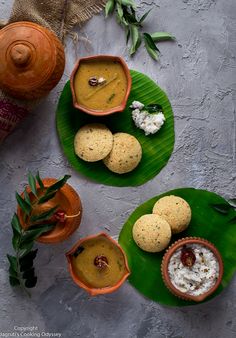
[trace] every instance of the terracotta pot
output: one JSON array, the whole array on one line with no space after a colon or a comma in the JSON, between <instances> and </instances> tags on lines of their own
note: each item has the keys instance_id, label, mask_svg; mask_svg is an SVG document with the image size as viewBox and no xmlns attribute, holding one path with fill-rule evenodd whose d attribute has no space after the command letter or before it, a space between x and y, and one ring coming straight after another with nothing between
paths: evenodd
<instances>
[{"instance_id":1,"label":"terracotta pot","mask_svg":"<svg viewBox=\"0 0 236 338\"><path fill-rule=\"evenodd\" d=\"M72 248L71 250L66 253L66 257L68 261L68 265L69 271L74 282L80 287L87 291L91 296L95 296L101 294L106 294L111 293L115 291L123 284L130 274L130 272L125 252L123 250L119 244L109 236L105 233L101 232L101 233L95 235L91 235L78 241ZM73 268L72 261L72 256L80 245L88 240L89 240L100 237L102 236L106 238L118 248L122 254L124 258L125 264L125 272L122 278L118 281L116 285L110 287L98 288L94 288L89 285L87 285L82 281L81 280L76 273Z\"/></svg>"},{"instance_id":2,"label":"terracotta pot","mask_svg":"<svg viewBox=\"0 0 236 338\"><path fill-rule=\"evenodd\" d=\"M129 69L127 65L123 59L121 57L109 55L94 55L96 56L92 56L81 58L78 60L72 72L70 79L70 83L72 94L74 107L88 114L96 116L104 116L109 115L116 112L120 112L124 110L130 93L132 82L132 81ZM123 101L119 106L108 109L110 110L101 111L90 109L83 106L78 103L76 97L75 93L74 84L75 76L79 67L81 62L84 61L88 61L90 60L101 60L118 61L122 66L126 76L127 80L127 88L125 96Z\"/></svg>"},{"instance_id":3,"label":"terracotta pot","mask_svg":"<svg viewBox=\"0 0 236 338\"><path fill-rule=\"evenodd\" d=\"M201 302L216 291L220 284L223 276L223 262L220 253L214 245L208 241L204 239L196 237L187 237L177 241L168 248L163 258L161 268L163 280L165 284L170 291L172 293L176 296L182 299L187 300L198 302ZM175 288L170 279L168 271L168 267L170 259L174 252L178 249L184 245L188 245L190 244L198 244L202 245L211 250L217 259L219 264L219 277L217 281L213 287L206 292L202 294L197 296L186 294Z\"/></svg>"},{"instance_id":4,"label":"terracotta pot","mask_svg":"<svg viewBox=\"0 0 236 338\"><path fill-rule=\"evenodd\" d=\"M41 236L37 239L38 242L47 243L55 243L60 242L67 239L79 226L81 221L82 213L82 207L80 198L76 192L69 184L65 184L57 193L54 198L43 204L48 209L57 206L64 211L68 216L73 215L80 214L74 218L67 218L65 222L62 223L58 222L53 230ZM24 222L22 210L18 206L17 211L18 216L20 220L21 224L24 229L27 229L27 224ZM57 180L53 178L47 178L42 180L46 188L54 184ZM27 186L26 189L29 194L31 201L35 201L35 196L33 195L29 186ZM41 190L37 184L38 191ZM23 198L23 193L21 195Z\"/></svg>"},{"instance_id":5,"label":"terracotta pot","mask_svg":"<svg viewBox=\"0 0 236 338\"><path fill-rule=\"evenodd\" d=\"M17 98L29 100L38 98L48 94L51 89L56 86L64 72L65 60L64 48L62 44L55 34L47 29L35 23L22 21L10 24L0 30L0 88L12 96Z\"/></svg>"}]
</instances>

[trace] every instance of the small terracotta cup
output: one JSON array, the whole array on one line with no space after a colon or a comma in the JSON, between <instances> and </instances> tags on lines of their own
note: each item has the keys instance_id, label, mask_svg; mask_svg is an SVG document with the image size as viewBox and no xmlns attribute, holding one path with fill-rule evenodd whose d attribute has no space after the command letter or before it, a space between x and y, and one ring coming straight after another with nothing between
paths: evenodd
<instances>
[{"instance_id":1,"label":"small terracotta cup","mask_svg":"<svg viewBox=\"0 0 236 338\"><path fill-rule=\"evenodd\" d=\"M67 218L65 222L63 223L58 222L53 230L47 233L40 236L36 241L43 243L57 243L66 240L79 226L81 221L82 213L82 207L80 198L77 193L69 184L65 184L57 193L54 198L45 203L48 209L57 206L65 212L67 216L74 215L79 215L73 218ZM20 220L22 226L25 230L28 227L24 220L22 211L18 206L17 210L17 214ZM46 188L54 184L57 180L53 178L46 178L42 180L45 187ZM32 202L36 197L33 195L29 186L25 187L28 194ZM37 185L37 189L40 189L39 185ZM21 195L24 199L23 193Z\"/></svg>"},{"instance_id":2,"label":"small terracotta cup","mask_svg":"<svg viewBox=\"0 0 236 338\"><path fill-rule=\"evenodd\" d=\"M176 296L182 299L191 301L200 302L207 298L209 296L214 293L219 286L222 280L223 274L223 262L220 253L214 245L208 241L204 239L196 237L187 237L177 241L170 246L167 250L163 258L161 267L162 277L165 284L168 289L172 293ZM175 251L184 245L190 245L192 244L199 244L207 248L212 251L218 261L219 265L219 277L217 281L213 287L206 292L200 295L196 296L191 295L184 293L179 290L175 288L170 279L168 271L168 267L171 256L173 255Z\"/></svg>"},{"instance_id":3,"label":"small terracotta cup","mask_svg":"<svg viewBox=\"0 0 236 338\"><path fill-rule=\"evenodd\" d=\"M130 272L125 252L123 250L119 244L109 236L105 233L101 232L101 233L95 235L91 235L80 240L73 246L71 250L66 253L66 259L67 257L69 271L73 280L77 285L85 290L92 296L96 296L102 294L107 294L111 293L115 291L123 284L130 274ZM87 285L82 281L81 280L76 273L73 268L72 261L72 257L75 252L80 245L85 242L92 239L102 237L102 236L106 238L114 245L119 249L122 254L124 258L126 271L125 272L123 276L114 286L102 288L94 288L89 285Z\"/></svg>"},{"instance_id":4,"label":"small terracotta cup","mask_svg":"<svg viewBox=\"0 0 236 338\"><path fill-rule=\"evenodd\" d=\"M78 60L72 72L70 79L70 83L72 94L74 107L88 114L96 116L104 116L112 114L116 112L120 112L124 110L130 93L132 82L132 81L129 69L127 65L123 59L121 57L109 55L94 55L96 56L92 56L81 58ZM126 76L127 80L127 88L125 96L123 101L120 105L103 111L99 110L95 110L88 108L85 107L77 102L74 85L75 76L80 65L82 61L89 61L91 60L95 60L100 61L98 60L118 61L122 66Z\"/></svg>"}]
</instances>

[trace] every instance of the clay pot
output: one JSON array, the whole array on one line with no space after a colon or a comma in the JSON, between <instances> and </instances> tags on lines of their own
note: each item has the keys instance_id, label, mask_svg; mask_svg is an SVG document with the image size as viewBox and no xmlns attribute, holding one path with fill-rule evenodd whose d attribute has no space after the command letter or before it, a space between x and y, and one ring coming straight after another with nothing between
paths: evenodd
<instances>
[{"instance_id":1,"label":"clay pot","mask_svg":"<svg viewBox=\"0 0 236 338\"><path fill-rule=\"evenodd\" d=\"M67 239L79 226L81 221L82 213L82 207L80 198L76 192L69 184L65 184L56 194L54 198L43 204L42 204L46 210L56 206L65 211L66 215L75 215L80 214L74 218L68 218L62 223L58 222L53 230L39 237L36 241L43 243L55 243L63 241ZM17 214L20 220L21 224L24 229L27 229L27 225L23 218L23 214L22 210L18 206L17 210ZM45 187L46 188L54 184L57 180L53 178L47 178L42 180ZM35 200L35 196L33 195L29 186L27 186L26 189L32 202ZM38 184L37 186L37 190L40 191ZM23 198L23 193L21 195Z\"/></svg>"},{"instance_id":2,"label":"clay pot","mask_svg":"<svg viewBox=\"0 0 236 338\"><path fill-rule=\"evenodd\" d=\"M123 59L121 57L109 55L94 55L96 56L92 56L81 58L78 60L72 72L70 79L70 85L72 93L74 107L88 114L96 116L104 116L109 115L116 112L121 112L125 109L128 98L130 93L132 82L132 81L129 69L127 65ZM125 96L123 101L119 106L108 109L110 110L101 111L91 109L83 106L78 103L76 97L74 85L75 76L79 67L81 62L84 61L88 61L91 60L95 60L100 61L98 60L118 61L122 66L126 76L127 80L127 88Z\"/></svg>"},{"instance_id":3,"label":"clay pot","mask_svg":"<svg viewBox=\"0 0 236 338\"><path fill-rule=\"evenodd\" d=\"M208 241L204 239L196 237L187 237L177 241L168 248L163 258L161 267L162 277L164 282L166 286L170 291L172 293L176 296L182 299L191 301L200 302L207 298L209 296L214 293L219 286L222 280L223 274L223 262L220 253L214 245ZM168 267L171 256L173 255L175 251L184 245L188 245L190 244L199 244L207 248L212 251L218 261L219 265L219 277L216 282L214 286L206 292L202 294L197 296L186 294L175 288L170 279L168 271Z\"/></svg>"},{"instance_id":4,"label":"clay pot","mask_svg":"<svg viewBox=\"0 0 236 338\"><path fill-rule=\"evenodd\" d=\"M65 65L65 59L64 48L62 44L55 34L47 29L35 23L23 21L10 24L0 30L0 88L12 96L17 98L29 100L38 98L48 94L57 84L63 74Z\"/></svg>"},{"instance_id":5,"label":"clay pot","mask_svg":"<svg viewBox=\"0 0 236 338\"><path fill-rule=\"evenodd\" d=\"M73 280L77 285L85 290L92 296L96 296L102 294L107 294L111 293L115 291L123 284L130 274L130 272L125 252L123 250L119 244L109 236L105 233L101 232L101 233L95 235L91 235L78 241L72 248L71 250L66 253L66 257L68 262L68 268L70 273ZM119 249L123 256L125 263L125 272L122 278L118 281L116 285L110 287L98 288L94 288L89 285L85 284L78 276L74 270L73 268L72 261L72 257L80 245L85 242L92 239L101 237L101 236L105 237L114 245Z\"/></svg>"}]
</instances>

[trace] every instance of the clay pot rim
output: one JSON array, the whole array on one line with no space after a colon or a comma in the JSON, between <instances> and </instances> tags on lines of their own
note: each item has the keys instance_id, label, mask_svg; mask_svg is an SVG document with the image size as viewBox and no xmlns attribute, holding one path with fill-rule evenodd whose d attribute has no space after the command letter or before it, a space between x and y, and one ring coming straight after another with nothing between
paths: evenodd
<instances>
[{"instance_id":1,"label":"clay pot rim","mask_svg":"<svg viewBox=\"0 0 236 338\"><path fill-rule=\"evenodd\" d=\"M204 300L209 296L214 293L219 286L222 280L223 274L223 263L222 258L217 248L212 243L207 240L203 238L197 237L185 237L173 243L167 250L162 260L161 269L162 277L165 284L171 293L180 298L186 300L191 301L200 302ZM198 296L188 295L175 288L170 279L168 271L168 267L169 261L174 252L185 244L200 244L206 247L212 251L217 259L219 264L219 277L217 281L213 287L206 292Z\"/></svg>"},{"instance_id":2,"label":"clay pot rim","mask_svg":"<svg viewBox=\"0 0 236 338\"><path fill-rule=\"evenodd\" d=\"M132 77L131 79L130 71L126 63L123 58L119 56L102 54L101 54L90 56L79 58L75 65L75 66L71 74L70 81L70 86L72 94L73 102L74 107L90 115L97 116L106 116L117 112L121 112L125 109L128 98L130 94L132 82ZM127 80L127 87L126 94L123 100L119 106L111 108L105 111L100 111L87 108L81 105L77 102L76 96L74 88L74 79L77 71L81 62L84 61L92 60L96 60L96 59L100 60L104 59L109 60L115 60L121 63L122 66L124 70Z\"/></svg>"},{"instance_id":3,"label":"clay pot rim","mask_svg":"<svg viewBox=\"0 0 236 338\"><path fill-rule=\"evenodd\" d=\"M76 229L80 226L82 214L82 207L81 200L79 196L75 190L67 183L60 189L60 193L62 193L67 199L71 205L76 205L76 208L80 209L80 213L74 220L78 218L78 220L77 224L73 223L77 226L71 227L71 224L68 225L66 222L63 228L64 229L66 227L70 227L70 231L66 233L62 231L56 234L52 237L51 235L50 238L47 234L43 235L40 236L37 240L37 242L48 244L52 244L64 241L65 240L70 236L71 236ZM54 178L44 178L42 180L45 186L46 187L47 187L53 184L58 180ZM17 214L20 219L21 211L19 205L17 205ZM29 185L27 185L25 189L28 193L32 193L31 189ZM38 182L36 182L36 189L40 189ZM24 198L24 193L22 192L20 196Z\"/></svg>"},{"instance_id":4,"label":"clay pot rim","mask_svg":"<svg viewBox=\"0 0 236 338\"><path fill-rule=\"evenodd\" d=\"M90 235L83 238L77 241L75 244L65 255L67 259L68 263L68 268L71 276L73 280L78 286L82 288L86 291L92 296L95 296L101 294L106 294L111 293L115 291L123 284L130 274L131 273L128 264L127 258L125 253L122 247L112 238L104 232L100 232L100 233L94 235ZM71 255L75 252L80 245L88 240L96 238L101 237L101 236L106 238L112 242L119 249L123 255L125 263L125 267L126 271L124 275L114 286L101 288L94 288L89 286L82 282L79 278L75 273L72 267L71 259Z\"/></svg>"}]
</instances>

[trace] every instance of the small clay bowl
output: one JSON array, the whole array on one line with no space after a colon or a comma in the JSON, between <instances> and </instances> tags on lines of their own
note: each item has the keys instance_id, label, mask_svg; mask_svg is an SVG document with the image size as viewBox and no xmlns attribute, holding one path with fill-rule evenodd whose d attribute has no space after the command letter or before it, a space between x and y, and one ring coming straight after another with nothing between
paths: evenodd
<instances>
[{"instance_id":1,"label":"small clay bowl","mask_svg":"<svg viewBox=\"0 0 236 338\"><path fill-rule=\"evenodd\" d=\"M177 241L170 246L167 250L163 258L161 267L162 277L165 284L169 291L179 298L190 301L201 302L209 296L214 293L219 286L222 280L223 274L223 262L220 253L214 245L208 241L204 239L196 237L187 237ZM168 271L168 267L171 256L173 255L175 251L184 245L188 245L190 244L199 244L207 248L212 251L218 261L219 265L219 276L214 286L206 292L197 296L191 295L184 293L179 290L175 288L170 279Z\"/></svg>"},{"instance_id":2,"label":"small clay bowl","mask_svg":"<svg viewBox=\"0 0 236 338\"><path fill-rule=\"evenodd\" d=\"M70 79L70 85L72 93L74 107L88 114L96 116L104 116L112 114L117 112L121 112L125 109L128 98L130 93L132 82L132 80L129 69L125 61L121 57L109 55L94 55L96 56L92 56L81 58L78 60L72 72ZM84 61L88 61L90 60L101 60L118 61L122 66L126 76L127 80L127 88L125 96L122 102L119 106L113 107L109 109L103 111L99 110L95 110L88 108L85 107L77 102L74 85L75 76L79 67L81 62Z\"/></svg>"},{"instance_id":3,"label":"small clay bowl","mask_svg":"<svg viewBox=\"0 0 236 338\"><path fill-rule=\"evenodd\" d=\"M77 193L69 184L65 184L57 193L54 198L46 202L48 207L52 208L58 205L60 210L61 208L68 216L80 214L74 218L67 218L65 222L63 223L58 222L53 230L47 233L40 236L36 241L43 243L57 243L66 240L79 226L81 221L82 213L82 207L80 198ZM23 214L22 210L18 206L17 210L17 214L20 220L22 226L24 229L28 228L23 218ZM57 180L53 178L46 178L42 180L45 187L46 188L54 184ZM29 186L27 186L26 190L28 193L32 202L36 197L33 195ZM39 184L36 189L40 190ZM23 192L21 195L24 198Z\"/></svg>"},{"instance_id":4,"label":"small clay bowl","mask_svg":"<svg viewBox=\"0 0 236 338\"><path fill-rule=\"evenodd\" d=\"M73 246L71 250L66 253L66 257L68 262L68 268L72 278L75 283L86 291L92 296L96 296L102 294L108 294L113 292L120 288L122 284L123 284L130 274L130 270L128 266L127 258L125 253L119 244L109 236L105 233L101 232L101 233L95 235L91 235L80 240ZM73 269L72 258L73 255L81 244L87 241L92 239L101 237L102 236L106 238L114 245L119 249L123 256L125 264L125 272L122 278L114 285L109 287L99 288L94 288L91 286L84 283L79 277Z\"/></svg>"}]
</instances>

